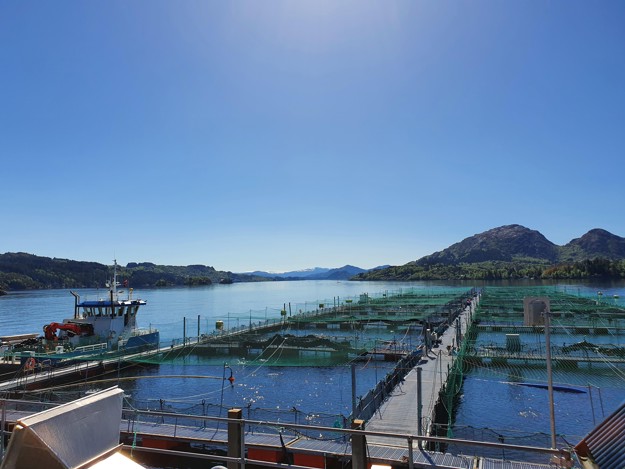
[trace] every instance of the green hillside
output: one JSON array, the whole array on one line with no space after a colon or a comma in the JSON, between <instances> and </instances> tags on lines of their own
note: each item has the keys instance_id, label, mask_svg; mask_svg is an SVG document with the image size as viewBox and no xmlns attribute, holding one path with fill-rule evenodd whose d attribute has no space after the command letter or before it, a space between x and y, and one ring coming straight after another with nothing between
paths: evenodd
<instances>
[{"instance_id":1,"label":"green hillside","mask_svg":"<svg viewBox=\"0 0 625 469\"><path fill-rule=\"evenodd\" d=\"M112 274L112 267L94 262L77 261L65 259L43 257L25 253L6 253L0 255L0 290L14 290L60 288L94 288L103 287ZM166 266L149 263L130 263L124 267L118 267L118 279L133 287L146 287L180 285L205 285L222 282L258 281L267 280L259 277L215 270L213 267L201 265L177 266Z\"/></svg>"}]
</instances>

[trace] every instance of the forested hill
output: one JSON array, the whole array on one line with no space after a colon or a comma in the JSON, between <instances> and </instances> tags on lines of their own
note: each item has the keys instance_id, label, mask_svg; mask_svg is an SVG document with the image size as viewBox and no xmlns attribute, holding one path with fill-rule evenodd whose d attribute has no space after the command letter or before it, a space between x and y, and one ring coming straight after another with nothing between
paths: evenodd
<instances>
[{"instance_id":1,"label":"forested hill","mask_svg":"<svg viewBox=\"0 0 625 469\"><path fill-rule=\"evenodd\" d=\"M625 239L602 229L594 229L562 246L555 245L539 232L519 225L506 225L469 237L442 250L401 266L394 266L357 275L354 280L414 280L437 279L498 279L521 278L579 278L600 277L625 278Z\"/></svg>"},{"instance_id":2,"label":"forested hill","mask_svg":"<svg viewBox=\"0 0 625 469\"><path fill-rule=\"evenodd\" d=\"M37 256L25 253L0 253L0 290L15 290L57 288L102 288L112 276L112 267L98 263ZM177 285L203 285L220 282L264 280L260 277L221 271L216 271L213 267L201 265L177 266L163 266L150 263L130 263L123 267L118 265L118 280L123 283L126 279L129 286L138 287Z\"/></svg>"}]
</instances>

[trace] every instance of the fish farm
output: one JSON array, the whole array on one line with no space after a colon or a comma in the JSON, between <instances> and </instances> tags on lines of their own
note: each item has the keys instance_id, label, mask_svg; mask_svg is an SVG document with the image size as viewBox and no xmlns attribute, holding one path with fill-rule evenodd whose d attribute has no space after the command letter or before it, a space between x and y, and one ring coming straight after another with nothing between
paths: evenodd
<instances>
[{"instance_id":1,"label":"fish farm","mask_svg":"<svg viewBox=\"0 0 625 469\"><path fill-rule=\"evenodd\" d=\"M353 388L351 413L299 412L297 406L269 409L247 403L246 418L347 428L351 422L360 418L374 429L388 423L403 431L426 437L446 437L451 442L428 445L429 450L464 454L468 450L454 443L454 438L519 445L518 450L508 448L503 455L490 448L471 449L475 457L543 461L545 456L528 456L522 447L550 447L548 425L544 425L544 413L523 409L510 415L511 419L522 416L528 426L517 435L493 425L505 425L500 421L479 422L494 417L488 409L498 403L482 400L483 393L501 387L503 398L517 399L525 406L537 400L546 401L541 395L547 388L547 358L553 366L553 392L583 398L583 423L554 434L559 447L571 447L570 441L577 441L616 407L625 386L625 310L615 298L582 296L562 287L488 287L480 288L456 288L406 289L349 299L321 300L311 309L294 311L285 303L278 318L252 321L229 329L222 320L215 321L214 330L202 333L199 315L196 335L185 334L195 323L184 324L185 336L155 350L107 361L92 355L76 362L73 376L62 374L62 370L17 370L12 380L1 382L6 395L37 401L58 401L69 395L83 395L106 384L133 389L132 381L150 378L192 378L215 379L235 388L237 382L232 370L282 369L345 369L362 367L385 363L384 373L365 395L356 396ZM231 406L223 400L223 386L220 399L206 399L207 394L198 394L197 402L156 396L131 398L133 409L222 417ZM223 375L199 376L176 371L188 366L212 366L212 371L223 369ZM528 299L541 300L543 307L532 323L528 323ZM318 432L297 431L301 436L310 437ZM143 372L128 371L139 366ZM5 363L12 358L5 351ZM418 406L419 414L410 414ZM419 385L414 374L419 371Z\"/></svg>"}]
</instances>

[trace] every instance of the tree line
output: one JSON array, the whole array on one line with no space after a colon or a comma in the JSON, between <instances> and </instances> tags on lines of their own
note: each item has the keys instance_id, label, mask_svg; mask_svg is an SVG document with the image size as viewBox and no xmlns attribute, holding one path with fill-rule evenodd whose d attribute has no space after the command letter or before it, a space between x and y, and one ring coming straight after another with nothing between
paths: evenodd
<instances>
[{"instance_id":1,"label":"tree line","mask_svg":"<svg viewBox=\"0 0 625 469\"><path fill-rule=\"evenodd\" d=\"M593 259L555 265L537 262L504 262L492 261L473 263L420 265L414 262L399 266L395 266L382 270L376 270L354 276L353 280L399 280L406 281L429 280L459 280L463 279L478 280L541 279L580 279L603 278L618 279L625 278L625 260L612 260L600 258Z\"/></svg>"}]
</instances>

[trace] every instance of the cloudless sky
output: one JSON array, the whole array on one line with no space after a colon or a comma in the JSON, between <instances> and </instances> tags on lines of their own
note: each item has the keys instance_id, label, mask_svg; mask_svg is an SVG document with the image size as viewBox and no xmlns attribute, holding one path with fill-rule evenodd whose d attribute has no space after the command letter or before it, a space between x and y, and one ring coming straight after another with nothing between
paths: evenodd
<instances>
[{"instance_id":1,"label":"cloudless sky","mask_svg":"<svg viewBox=\"0 0 625 469\"><path fill-rule=\"evenodd\" d=\"M85 1L35 2L6 0L0 3L0 250L106 263L148 262L173 265L203 264L237 272L256 270L284 271L310 267L400 265L444 248L464 238L501 225L517 223L539 231L560 246L598 226L625 237L625 3L621 1L360 1Z\"/></svg>"}]
</instances>

